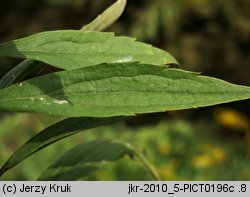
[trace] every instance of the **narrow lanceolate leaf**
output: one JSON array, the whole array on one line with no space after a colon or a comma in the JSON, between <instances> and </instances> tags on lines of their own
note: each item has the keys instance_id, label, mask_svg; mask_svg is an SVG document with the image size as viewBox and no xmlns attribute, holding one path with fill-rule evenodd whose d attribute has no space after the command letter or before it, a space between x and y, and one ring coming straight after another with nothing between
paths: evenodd
<instances>
[{"instance_id":1,"label":"narrow lanceolate leaf","mask_svg":"<svg viewBox=\"0 0 250 197\"><path fill-rule=\"evenodd\" d=\"M123 62L130 62L137 61L152 64L177 64L176 60L168 53L164 51L143 43L137 42L133 39L126 37L115 37L112 33L90 32L86 32L78 30L64 30L60 31L52 31L40 33L24 38L1 44L0 45L0 56L5 56L25 58L41 61L56 67L68 70L69 69L82 68L82 67L94 65L102 63Z\"/></svg>"},{"instance_id":2,"label":"narrow lanceolate leaf","mask_svg":"<svg viewBox=\"0 0 250 197\"><path fill-rule=\"evenodd\" d=\"M99 141L94 141L79 145L73 148L66 153L56 161L46 170L42 174L39 179L45 181L45 180L64 181L72 181L81 179L87 177L89 174L98 169L99 166L111 161L115 161L131 153L130 148L123 144L106 140L97 140Z\"/></svg>"},{"instance_id":3,"label":"narrow lanceolate leaf","mask_svg":"<svg viewBox=\"0 0 250 197\"><path fill-rule=\"evenodd\" d=\"M14 153L8 160L0 170L0 176L33 154L50 145L62 139L70 136L82 131L92 128L113 123L114 123L125 119L129 117L113 117L109 118L69 118L61 121L48 127L33 137L29 140L23 145L14 152Z\"/></svg>"},{"instance_id":4,"label":"narrow lanceolate leaf","mask_svg":"<svg viewBox=\"0 0 250 197\"><path fill-rule=\"evenodd\" d=\"M117 0L114 4L107 9L94 20L89 24L83 27L81 30L88 31L102 31L109 27L111 25L120 17L123 12L126 5L126 0Z\"/></svg>"},{"instance_id":5,"label":"narrow lanceolate leaf","mask_svg":"<svg viewBox=\"0 0 250 197\"><path fill-rule=\"evenodd\" d=\"M63 71L43 76L15 85L11 86L0 91L0 110L28 112L36 112L54 115L73 117L83 116L88 117L97 117L126 116L144 113L156 112L185 109L207 106L250 98L250 87L235 85L224 81L209 77L201 76L196 73L175 69L168 69L163 66L157 66L135 63L117 63L113 64L97 65L69 71Z\"/></svg>"}]
</instances>

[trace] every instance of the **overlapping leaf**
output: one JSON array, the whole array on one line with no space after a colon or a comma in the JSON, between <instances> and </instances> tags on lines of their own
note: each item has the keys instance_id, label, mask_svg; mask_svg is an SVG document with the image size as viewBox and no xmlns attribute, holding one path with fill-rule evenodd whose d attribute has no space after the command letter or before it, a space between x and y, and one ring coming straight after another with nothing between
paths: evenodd
<instances>
[{"instance_id":1,"label":"overlapping leaf","mask_svg":"<svg viewBox=\"0 0 250 197\"><path fill-rule=\"evenodd\" d=\"M106 162L111 161L115 161L123 157L127 154L129 154L133 151L123 144L109 141L107 140L101 140L95 141L89 142L85 144L79 145L73 148L66 153L56 161L46 170L42 174L39 179L44 181L48 180L61 181L71 181L80 179L85 177L95 170L97 170L100 165Z\"/></svg>"},{"instance_id":2,"label":"overlapping leaf","mask_svg":"<svg viewBox=\"0 0 250 197\"><path fill-rule=\"evenodd\" d=\"M152 64L177 64L176 60L168 53L164 51L143 43L137 42L135 40L128 37L115 37L112 33L90 32L86 32L78 30L63 30L59 31L52 31L35 34L28 37L1 44L0 45L0 56L5 56L25 58L41 61L56 67L68 70L69 69L75 69L102 63L123 62L130 62L137 61Z\"/></svg>"},{"instance_id":3,"label":"overlapping leaf","mask_svg":"<svg viewBox=\"0 0 250 197\"><path fill-rule=\"evenodd\" d=\"M95 19L90 23L85 26L80 30L85 31L101 31L107 28L111 25L119 18L122 13L124 9L126 4L126 0L118 0ZM7 73L6 73L0 81L0 89L4 88L10 85L19 81L23 80L23 78L32 72L32 71L37 70L42 67L43 67L42 64L36 61L30 59L26 60L25 60L13 68Z\"/></svg>"},{"instance_id":4,"label":"overlapping leaf","mask_svg":"<svg viewBox=\"0 0 250 197\"><path fill-rule=\"evenodd\" d=\"M40 69L41 68L45 66L40 62L35 61L28 59L26 60L17 65L3 76L3 77L0 81L0 89L2 89L14 83L17 83L21 81L30 74L36 70Z\"/></svg>"},{"instance_id":5,"label":"overlapping leaf","mask_svg":"<svg viewBox=\"0 0 250 197\"><path fill-rule=\"evenodd\" d=\"M12 168L33 154L49 145L54 143L62 139L70 136L82 131L92 128L104 125L109 124L126 119L127 117L113 117L109 118L69 118L61 121L48 127L30 139L24 144L14 152L14 153L8 160L0 170L0 176L10 169Z\"/></svg>"},{"instance_id":6,"label":"overlapping leaf","mask_svg":"<svg viewBox=\"0 0 250 197\"><path fill-rule=\"evenodd\" d=\"M201 107L250 98L250 88L245 86L234 85L224 81L213 78L198 75L197 73L189 72L177 69L167 69L162 66L157 66L135 63L117 63L115 64L104 64L67 71L63 71L39 77L4 89L0 91L0 109L10 111L34 112L71 117L80 117L78 116L93 117L128 116L136 114Z\"/></svg>"}]
</instances>

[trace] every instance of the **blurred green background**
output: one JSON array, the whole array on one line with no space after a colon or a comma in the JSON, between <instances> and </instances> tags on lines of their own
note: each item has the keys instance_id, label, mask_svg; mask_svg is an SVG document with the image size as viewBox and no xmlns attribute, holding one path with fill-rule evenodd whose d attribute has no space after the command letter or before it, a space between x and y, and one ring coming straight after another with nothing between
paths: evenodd
<instances>
[{"instance_id":1,"label":"blurred green background","mask_svg":"<svg viewBox=\"0 0 250 197\"><path fill-rule=\"evenodd\" d=\"M250 180L250 105L249 100L216 106L198 109L151 114L138 117L131 120L83 132L52 145L28 159L3 176L2 180L35 180L55 159L74 146L95 139L112 139L128 142L145 152L148 158L154 165L163 180ZM113 31L118 35L132 36L140 40L169 51L180 63L183 69L201 72L205 75L221 78L230 82L245 85L250 85L250 14L249 10L250 1L244 0L230 0L226 1L218 0L128 0L127 8L121 18L111 27L106 31ZM87 24L114 1L86 0L2 0L0 10L0 42L22 37L45 30L66 29L79 29L83 24ZM17 114L0 112L0 166L4 163L13 152L17 148L36 133L55 122L58 118L33 114ZM152 179L139 164L127 157L116 162L105 164L100 170L92 173L88 180L148 180ZM19 59L1 58L0 65L0 77L21 60ZM52 68L48 67L39 74L51 72Z\"/></svg>"}]
</instances>

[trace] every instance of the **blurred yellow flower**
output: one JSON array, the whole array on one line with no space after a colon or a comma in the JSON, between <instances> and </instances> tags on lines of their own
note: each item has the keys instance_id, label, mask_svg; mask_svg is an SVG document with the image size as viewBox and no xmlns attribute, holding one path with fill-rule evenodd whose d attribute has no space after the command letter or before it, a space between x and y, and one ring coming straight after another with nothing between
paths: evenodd
<instances>
[{"instance_id":1,"label":"blurred yellow flower","mask_svg":"<svg viewBox=\"0 0 250 197\"><path fill-rule=\"evenodd\" d=\"M217 147L215 147L212 151L212 156L214 160L214 163L219 164L223 164L226 158L225 153L223 150Z\"/></svg>"},{"instance_id":2,"label":"blurred yellow flower","mask_svg":"<svg viewBox=\"0 0 250 197\"><path fill-rule=\"evenodd\" d=\"M165 166L161 168L158 169L158 171L163 180L175 180L176 176L175 175L175 170L173 166L172 165L169 165Z\"/></svg>"},{"instance_id":3,"label":"blurred yellow flower","mask_svg":"<svg viewBox=\"0 0 250 197\"><path fill-rule=\"evenodd\" d=\"M202 154L204 155L197 156L192 158L191 163L193 167L198 168L206 168L211 166L212 165L212 161L210 155L206 154Z\"/></svg>"},{"instance_id":4,"label":"blurred yellow flower","mask_svg":"<svg viewBox=\"0 0 250 197\"><path fill-rule=\"evenodd\" d=\"M168 165L163 166L158 168L157 170L159 174L163 181L164 180L183 180L183 178L178 176L176 170L177 172L177 168L179 165L179 161L175 159L170 160L167 164Z\"/></svg>"},{"instance_id":5,"label":"blurred yellow flower","mask_svg":"<svg viewBox=\"0 0 250 197\"><path fill-rule=\"evenodd\" d=\"M171 152L171 148L170 144L164 143L160 143L158 147L159 152L162 154L166 155L170 153Z\"/></svg>"},{"instance_id":6,"label":"blurred yellow flower","mask_svg":"<svg viewBox=\"0 0 250 197\"><path fill-rule=\"evenodd\" d=\"M225 151L218 147L210 147L210 149L206 150L207 151L203 154L193 157L191 161L191 165L196 168L207 168L215 165L222 164L225 162L226 158Z\"/></svg>"},{"instance_id":7,"label":"blurred yellow flower","mask_svg":"<svg viewBox=\"0 0 250 197\"><path fill-rule=\"evenodd\" d=\"M217 109L215 112L215 117L218 122L222 125L226 127L228 127L232 129L241 130L249 132L250 125L249 124L249 120L247 117L240 113L234 110L228 109Z\"/></svg>"}]
</instances>

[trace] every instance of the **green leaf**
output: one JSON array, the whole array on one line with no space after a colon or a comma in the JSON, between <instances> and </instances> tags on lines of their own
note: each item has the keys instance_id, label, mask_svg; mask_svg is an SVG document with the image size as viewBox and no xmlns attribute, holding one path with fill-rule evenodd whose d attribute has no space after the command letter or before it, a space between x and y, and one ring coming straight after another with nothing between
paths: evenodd
<instances>
[{"instance_id":1,"label":"green leaf","mask_svg":"<svg viewBox=\"0 0 250 197\"><path fill-rule=\"evenodd\" d=\"M126 0L119 0L107 9L105 11L89 24L85 26L80 30L84 31L101 31L107 28L111 25L119 18L122 13L124 9L126 4ZM22 81L25 77L34 71L44 66L39 62L33 60L27 59L29 60L25 60L16 66L3 76L3 77L0 81L0 89L7 87L12 84Z\"/></svg>"},{"instance_id":2,"label":"green leaf","mask_svg":"<svg viewBox=\"0 0 250 197\"><path fill-rule=\"evenodd\" d=\"M62 30L60 31L52 31L40 33L24 38L1 44L0 45L0 56L5 56L25 58L41 61L56 67L68 70L69 69L75 69L102 63L123 62L130 62L137 61L156 65L163 64L177 64L176 60L171 55L164 51L143 43L137 42L134 39L126 37L115 37L112 33L90 32L85 32L78 30Z\"/></svg>"},{"instance_id":3,"label":"green leaf","mask_svg":"<svg viewBox=\"0 0 250 197\"><path fill-rule=\"evenodd\" d=\"M33 137L20 147L14 153L8 160L0 170L0 176L1 176L10 169L17 165L24 160L33 154L54 143L60 140L75 134L82 131L92 128L117 122L129 118L127 117L112 117L110 118L69 118L61 121L48 127Z\"/></svg>"},{"instance_id":4,"label":"green leaf","mask_svg":"<svg viewBox=\"0 0 250 197\"><path fill-rule=\"evenodd\" d=\"M19 84L13 85L0 91L0 110L26 112L35 112L59 116L76 117L84 116L91 117L129 116L137 114L194 108L241 100L250 98L250 87L236 85L217 79L205 76L201 76L196 73L184 71L179 69L167 69L166 67L135 63L117 63L115 64L104 64L73 70L58 72L35 78Z\"/></svg>"},{"instance_id":5,"label":"green leaf","mask_svg":"<svg viewBox=\"0 0 250 197\"><path fill-rule=\"evenodd\" d=\"M122 1L119 0L111 6L89 24L85 26L80 30L85 31L102 31L113 23L119 18L122 13L124 9L126 4L126 0ZM44 66L41 62L36 61L29 59L22 61L21 63L17 65L13 68L7 73L6 73L0 81L0 89L7 87L12 84L22 81L25 77L34 71Z\"/></svg>"},{"instance_id":6,"label":"green leaf","mask_svg":"<svg viewBox=\"0 0 250 197\"><path fill-rule=\"evenodd\" d=\"M58 181L69 181L78 180L87 176L93 171L98 169L99 166L111 161L115 161L123 157L132 153L131 149L123 144L109 141L107 140L97 140L99 141L94 141L79 145L73 148L66 153L55 162L46 170L42 174L38 180L45 181L49 180Z\"/></svg>"},{"instance_id":7,"label":"green leaf","mask_svg":"<svg viewBox=\"0 0 250 197\"><path fill-rule=\"evenodd\" d=\"M224 81L209 77L201 76L196 73L175 69L167 69L164 67L135 63L117 63L115 64L104 64L67 71L63 71L35 78L27 81L4 89L0 91L0 109L9 111L36 112L61 116L75 117L79 116L94 117L125 116L133 115L142 113L159 112L169 110L175 110L193 108L246 99L250 98L250 88L245 86L234 85Z\"/></svg>"},{"instance_id":8,"label":"green leaf","mask_svg":"<svg viewBox=\"0 0 250 197\"><path fill-rule=\"evenodd\" d=\"M44 65L40 62L35 61L31 60L28 59L23 61L19 64L17 65L7 73L6 73L0 81L0 89L2 89L9 86L9 85L20 82L21 81L27 76L40 68L44 67Z\"/></svg>"},{"instance_id":9,"label":"green leaf","mask_svg":"<svg viewBox=\"0 0 250 197\"><path fill-rule=\"evenodd\" d=\"M120 17L123 12L126 5L126 0L118 0L111 6L107 9L100 15L89 24L83 27L81 30L88 31L102 31L107 28L111 25Z\"/></svg>"}]
</instances>

